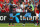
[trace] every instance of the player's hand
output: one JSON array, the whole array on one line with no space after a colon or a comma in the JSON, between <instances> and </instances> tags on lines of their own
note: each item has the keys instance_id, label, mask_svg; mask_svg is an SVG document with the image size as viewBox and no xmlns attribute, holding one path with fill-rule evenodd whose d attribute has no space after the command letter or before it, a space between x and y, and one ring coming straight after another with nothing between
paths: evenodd
<instances>
[{"instance_id":1,"label":"player's hand","mask_svg":"<svg viewBox=\"0 0 40 27\"><path fill-rule=\"evenodd\" d=\"M29 7L26 8L29 9Z\"/></svg>"}]
</instances>

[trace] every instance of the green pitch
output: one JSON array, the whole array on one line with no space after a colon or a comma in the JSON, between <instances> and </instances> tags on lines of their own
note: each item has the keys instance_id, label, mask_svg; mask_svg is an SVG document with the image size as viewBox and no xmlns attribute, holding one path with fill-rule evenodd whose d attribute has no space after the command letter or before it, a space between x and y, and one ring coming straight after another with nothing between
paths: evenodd
<instances>
[{"instance_id":1,"label":"green pitch","mask_svg":"<svg viewBox=\"0 0 40 27\"><path fill-rule=\"evenodd\" d=\"M7 26L10 24L6 23L0 23L0 27L40 27L40 25L38 26L36 26L32 23L26 23L25 26L21 26L24 24L20 23L15 23L16 26Z\"/></svg>"}]
</instances>

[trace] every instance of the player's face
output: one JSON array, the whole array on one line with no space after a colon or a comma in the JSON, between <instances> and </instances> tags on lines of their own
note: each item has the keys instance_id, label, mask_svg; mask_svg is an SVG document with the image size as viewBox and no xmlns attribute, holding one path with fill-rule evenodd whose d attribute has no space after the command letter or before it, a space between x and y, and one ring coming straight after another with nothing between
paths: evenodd
<instances>
[{"instance_id":1,"label":"player's face","mask_svg":"<svg viewBox=\"0 0 40 27\"><path fill-rule=\"evenodd\" d=\"M13 1L10 3L13 4Z\"/></svg>"},{"instance_id":2,"label":"player's face","mask_svg":"<svg viewBox=\"0 0 40 27\"><path fill-rule=\"evenodd\" d=\"M24 4L24 2L21 3Z\"/></svg>"},{"instance_id":3,"label":"player's face","mask_svg":"<svg viewBox=\"0 0 40 27\"><path fill-rule=\"evenodd\" d=\"M29 6L30 6L29 2L28 5Z\"/></svg>"}]
</instances>

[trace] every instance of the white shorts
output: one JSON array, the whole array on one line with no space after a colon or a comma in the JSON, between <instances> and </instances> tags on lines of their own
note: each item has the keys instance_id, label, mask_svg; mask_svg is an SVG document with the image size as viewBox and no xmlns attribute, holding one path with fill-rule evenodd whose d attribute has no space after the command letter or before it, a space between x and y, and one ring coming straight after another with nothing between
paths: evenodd
<instances>
[{"instance_id":1,"label":"white shorts","mask_svg":"<svg viewBox=\"0 0 40 27\"><path fill-rule=\"evenodd\" d=\"M39 15L40 14L36 13L36 17L39 17Z\"/></svg>"}]
</instances>

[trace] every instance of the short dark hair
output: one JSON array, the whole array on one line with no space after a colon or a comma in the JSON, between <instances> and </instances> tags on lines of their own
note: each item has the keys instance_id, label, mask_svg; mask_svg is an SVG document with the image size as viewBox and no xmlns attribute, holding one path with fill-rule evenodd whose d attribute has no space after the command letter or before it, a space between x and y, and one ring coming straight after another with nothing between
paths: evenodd
<instances>
[{"instance_id":1,"label":"short dark hair","mask_svg":"<svg viewBox=\"0 0 40 27\"><path fill-rule=\"evenodd\" d=\"M31 0L30 2L26 2L30 4L31 4Z\"/></svg>"}]
</instances>

